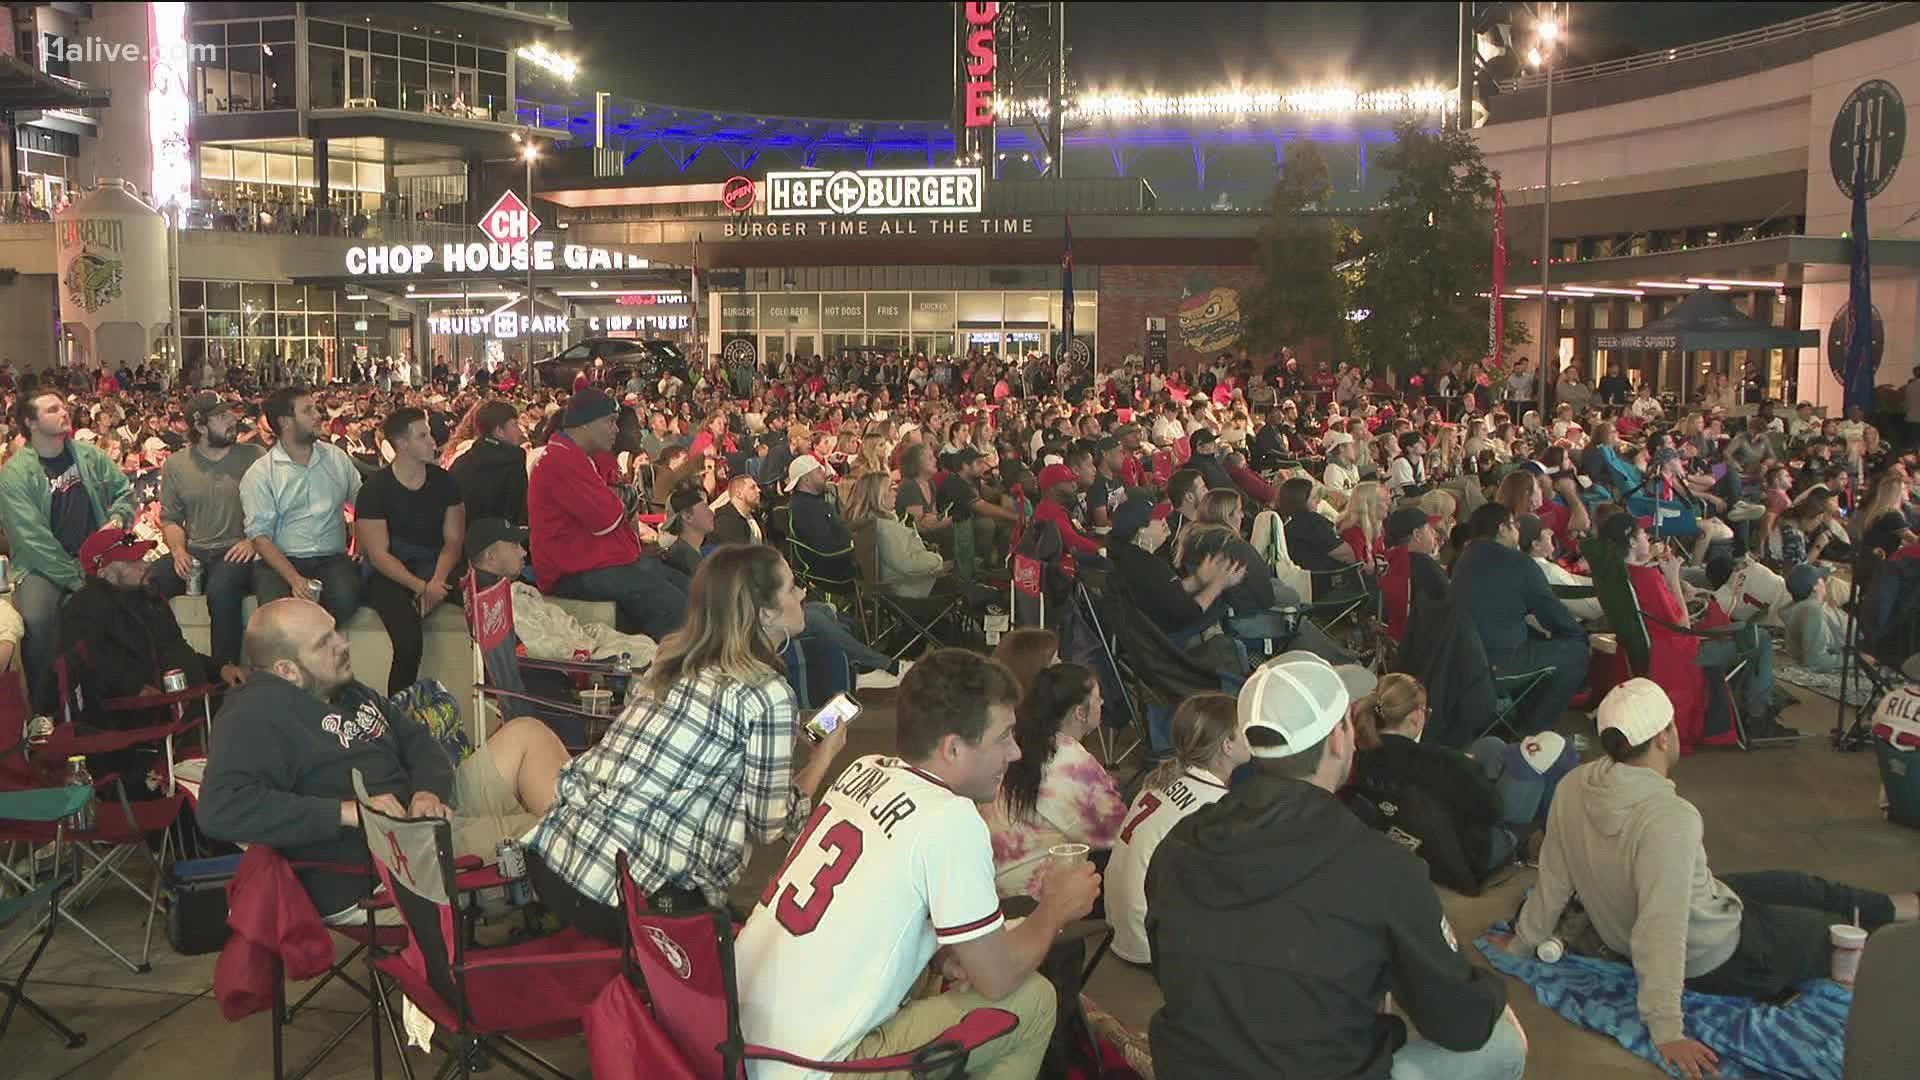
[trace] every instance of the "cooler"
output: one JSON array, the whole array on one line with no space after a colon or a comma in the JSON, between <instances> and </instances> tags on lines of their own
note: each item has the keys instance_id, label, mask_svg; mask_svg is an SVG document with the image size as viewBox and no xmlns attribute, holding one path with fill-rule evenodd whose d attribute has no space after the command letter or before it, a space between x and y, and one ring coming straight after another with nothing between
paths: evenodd
<instances>
[{"instance_id":1,"label":"cooler","mask_svg":"<svg viewBox=\"0 0 1920 1080\"><path fill-rule=\"evenodd\" d=\"M1920 828L1920 687L1909 685L1889 691L1875 709L1872 726L1874 744L1887 804L1887 816L1890 821L1911 827Z\"/></svg>"}]
</instances>

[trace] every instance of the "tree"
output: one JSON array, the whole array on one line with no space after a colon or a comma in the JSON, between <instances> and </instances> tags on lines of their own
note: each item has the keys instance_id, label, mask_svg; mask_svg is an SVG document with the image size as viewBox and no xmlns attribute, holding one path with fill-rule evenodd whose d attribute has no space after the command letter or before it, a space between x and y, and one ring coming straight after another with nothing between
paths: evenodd
<instances>
[{"instance_id":1,"label":"tree","mask_svg":"<svg viewBox=\"0 0 1920 1080\"><path fill-rule=\"evenodd\" d=\"M1340 230L1331 214L1332 189L1326 161L1311 140L1289 143L1271 202L1269 220L1255 236L1260 283L1241 297L1249 349L1267 353L1309 337L1336 336L1343 326L1349 285L1333 268L1339 259Z\"/></svg>"},{"instance_id":2,"label":"tree","mask_svg":"<svg viewBox=\"0 0 1920 1080\"><path fill-rule=\"evenodd\" d=\"M1395 143L1378 162L1395 176L1381 208L1363 234L1363 253L1352 303L1368 314L1352 328L1355 348L1368 367L1389 367L1409 372L1428 366L1484 358L1488 351L1488 301L1484 295L1490 285L1493 177L1471 135L1452 128L1427 132L1411 121L1398 125ZM1525 344L1529 335L1517 318L1506 321L1506 345Z\"/></svg>"}]
</instances>

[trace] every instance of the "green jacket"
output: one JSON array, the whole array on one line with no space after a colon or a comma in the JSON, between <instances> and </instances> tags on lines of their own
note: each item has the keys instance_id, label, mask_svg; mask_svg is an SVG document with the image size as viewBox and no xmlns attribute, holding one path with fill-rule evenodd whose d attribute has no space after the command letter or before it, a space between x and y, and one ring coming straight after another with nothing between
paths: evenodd
<instances>
[{"instance_id":1,"label":"green jacket","mask_svg":"<svg viewBox=\"0 0 1920 1080\"><path fill-rule=\"evenodd\" d=\"M16 578L25 573L38 573L67 592L78 588L85 580L77 559L67 553L50 529L51 498L47 477L30 443L17 450L0 469L0 519L9 540ZM118 466L102 451L91 444L69 440L82 481L101 526L114 517L125 527L136 518L131 485Z\"/></svg>"}]
</instances>

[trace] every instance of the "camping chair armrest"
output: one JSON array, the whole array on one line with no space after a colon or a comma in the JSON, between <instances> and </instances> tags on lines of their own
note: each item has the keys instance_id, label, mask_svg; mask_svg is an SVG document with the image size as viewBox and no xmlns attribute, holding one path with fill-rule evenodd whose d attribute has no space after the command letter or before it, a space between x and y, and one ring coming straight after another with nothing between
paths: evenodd
<instances>
[{"instance_id":1,"label":"camping chair armrest","mask_svg":"<svg viewBox=\"0 0 1920 1080\"><path fill-rule=\"evenodd\" d=\"M1589 599L1597 597L1597 589L1593 586L1551 585L1550 589L1554 596L1564 601L1569 600Z\"/></svg>"},{"instance_id":2,"label":"camping chair armrest","mask_svg":"<svg viewBox=\"0 0 1920 1080\"><path fill-rule=\"evenodd\" d=\"M1669 631L1687 636L1708 639L1732 638L1738 631L1737 627L1696 628L1683 626L1669 622L1642 610L1640 614L1647 623Z\"/></svg>"},{"instance_id":3,"label":"camping chair armrest","mask_svg":"<svg viewBox=\"0 0 1920 1080\"><path fill-rule=\"evenodd\" d=\"M983 1007L971 1010L956 1023L920 1047L883 1057L830 1062L814 1060L773 1048L749 1044L739 1046L742 1055L749 1060L770 1060L806 1069L848 1074L911 1073L915 1075L941 1075L941 1070L931 1067L944 1057L968 1053L1013 1031L1020 1022L1016 1014L1004 1009Z\"/></svg>"},{"instance_id":4,"label":"camping chair armrest","mask_svg":"<svg viewBox=\"0 0 1920 1080\"><path fill-rule=\"evenodd\" d=\"M218 684L208 683L180 691L112 698L106 699L103 704L108 711L131 711L170 707L208 698L219 688ZM193 724L188 724L186 729L190 729Z\"/></svg>"},{"instance_id":5,"label":"camping chair armrest","mask_svg":"<svg viewBox=\"0 0 1920 1080\"><path fill-rule=\"evenodd\" d=\"M469 960L452 968L456 973L469 974L479 971L518 968L541 968L603 964L620 965L625 955L619 947L602 949L556 955L493 957Z\"/></svg>"},{"instance_id":6,"label":"camping chair armrest","mask_svg":"<svg viewBox=\"0 0 1920 1080\"><path fill-rule=\"evenodd\" d=\"M597 715L562 702L500 687L485 683L477 683L474 688L486 696L528 702L549 710L575 718L610 721L615 717Z\"/></svg>"},{"instance_id":7,"label":"camping chair armrest","mask_svg":"<svg viewBox=\"0 0 1920 1080\"><path fill-rule=\"evenodd\" d=\"M617 659L579 661L571 660L555 660L520 656L515 658L516 664L521 668L572 674L595 675L609 675L619 677L626 677L632 674L630 669L622 668Z\"/></svg>"},{"instance_id":8,"label":"camping chair armrest","mask_svg":"<svg viewBox=\"0 0 1920 1080\"><path fill-rule=\"evenodd\" d=\"M50 786L41 788L0 791L0 819L40 823L61 822L80 808L87 801L64 786Z\"/></svg>"}]
</instances>

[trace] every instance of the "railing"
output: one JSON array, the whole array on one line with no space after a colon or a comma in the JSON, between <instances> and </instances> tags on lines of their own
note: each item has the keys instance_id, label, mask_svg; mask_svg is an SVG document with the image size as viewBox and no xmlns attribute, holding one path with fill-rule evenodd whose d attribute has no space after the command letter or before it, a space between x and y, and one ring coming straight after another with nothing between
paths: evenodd
<instances>
[{"instance_id":1,"label":"railing","mask_svg":"<svg viewBox=\"0 0 1920 1080\"><path fill-rule=\"evenodd\" d=\"M291 235L377 241L392 243L438 242L469 238L474 229L468 225L409 215L349 213L317 210L313 207L253 206L236 208L196 208L188 211L182 226L189 230L266 235Z\"/></svg>"},{"instance_id":2,"label":"railing","mask_svg":"<svg viewBox=\"0 0 1920 1080\"><path fill-rule=\"evenodd\" d=\"M1838 28L1893 10L1913 6L1907 2L1843 4L1822 12L1747 31L1689 45L1643 53L1620 59L1555 69L1551 75L1556 84L1621 75L1649 68L1686 62ZM1515 78L1499 81L1500 90L1507 93L1544 86L1546 72L1526 72Z\"/></svg>"}]
</instances>

